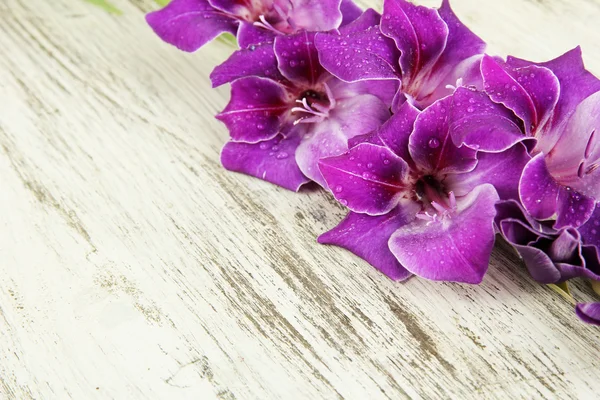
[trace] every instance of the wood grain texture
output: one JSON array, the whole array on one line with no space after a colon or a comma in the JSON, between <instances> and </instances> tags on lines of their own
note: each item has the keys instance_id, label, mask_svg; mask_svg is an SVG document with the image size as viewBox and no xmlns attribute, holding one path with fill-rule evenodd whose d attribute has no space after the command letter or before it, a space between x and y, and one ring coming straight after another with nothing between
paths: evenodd
<instances>
[{"instance_id":1,"label":"wood grain texture","mask_svg":"<svg viewBox=\"0 0 600 400\"><path fill-rule=\"evenodd\" d=\"M338 248L316 245L315 236L338 223L345 211L321 190L306 190L298 195L249 177L224 171L219 163L219 150L228 137L225 127L211 117L227 103L228 88L210 89L208 74L232 49L219 40L189 56L159 41L144 23L143 13L157 7L151 0L113 0L123 15L112 15L81 0L4 0L0 2L0 326L0 399L110 398L123 399L415 399L600 398L600 330L578 322L572 304L549 289L532 282L511 250L498 248L482 286L472 286L414 280L394 284L359 259ZM597 22L600 16L599 0L453 0L454 9L489 45L489 52L544 60L581 43L589 69L600 75L600 43ZM589 287L583 282L576 287L580 299L592 299ZM421 1L433 7L438 1Z\"/></svg>"}]
</instances>

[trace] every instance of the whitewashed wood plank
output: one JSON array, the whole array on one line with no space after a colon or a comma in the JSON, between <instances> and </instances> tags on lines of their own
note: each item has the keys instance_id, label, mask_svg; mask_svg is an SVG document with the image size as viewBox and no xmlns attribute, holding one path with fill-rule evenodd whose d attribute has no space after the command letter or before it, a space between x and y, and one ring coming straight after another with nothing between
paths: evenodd
<instances>
[{"instance_id":1,"label":"whitewashed wood plank","mask_svg":"<svg viewBox=\"0 0 600 400\"><path fill-rule=\"evenodd\" d=\"M411 280L404 284L391 282L345 251L315 244L315 237L341 220L344 210L322 191L288 192L252 178L223 171L217 157L228 133L212 116L227 102L228 88L210 89L208 72L232 50L219 41L190 56L161 43L143 22L143 12L156 7L151 1L113 1L124 13L118 17L79 1L8 0L1 4L0 115L0 392L6 398L214 398L226 399L327 398L596 398L598 390L600 332L577 321L569 302L528 279L511 251L497 251L485 282L479 287ZM490 44L490 51L542 60L553 57L580 43L590 70L600 73L600 55L595 22L600 14L600 2L588 0L507 1L453 1L457 13ZM581 284L581 295L589 299L590 289Z\"/></svg>"}]
</instances>

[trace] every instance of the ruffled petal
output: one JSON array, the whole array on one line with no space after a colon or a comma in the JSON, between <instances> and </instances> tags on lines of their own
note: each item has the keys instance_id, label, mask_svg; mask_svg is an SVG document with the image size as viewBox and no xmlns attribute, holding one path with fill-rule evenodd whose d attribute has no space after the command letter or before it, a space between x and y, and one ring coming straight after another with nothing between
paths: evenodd
<instances>
[{"instance_id":1,"label":"ruffled petal","mask_svg":"<svg viewBox=\"0 0 600 400\"><path fill-rule=\"evenodd\" d=\"M335 228L321 235L318 239L318 243L335 245L346 249L370 263L370 264L393 280L405 280L411 275L397 260L388 247L388 242L391 235L401 227L409 223L414 219L420 207L415 203L407 202L388 213L380 216L372 216L350 212L342 222Z\"/></svg>"},{"instance_id":2,"label":"ruffled petal","mask_svg":"<svg viewBox=\"0 0 600 400\"><path fill-rule=\"evenodd\" d=\"M483 76L485 90L495 102L502 104L514 112L523 122L527 134L534 134L537 128L544 126L551 118L559 98L560 88L558 79L550 69L534 65L518 68L513 68L508 65L504 65L487 55L482 60L481 69Z\"/></svg>"},{"instance_id":3,"label":"ruffled petal","mask_svg":"<svg viewBox=\"0 0 600 400\"><path fill-rule=\"evenodd\" d=\"M226 124L229 130L232 140L252 143L272 139L281 131L282 125L290 108L288 95L284 87L272 80L255 77L246 77L233 82L231 86L231 100L224 110L216 117Z\"/></svg>"},{"instance_id":4,"label":"ruffled petal","mask_svg":"<svg viewBox=\"0 0 600 400\"><path fill-rule=\"evenodd\" d=\"M519 199L518 185L519 179L525 166L531 158L525 146L517 142L515 146L501 153L488 153L480 152L477 154L478 162L476 168L471 171L460 174L449 174L444 182L447 187L451 188L456 196L463 196L470 192L476 187L482 184L487 183L492 184L496 189L501 200Z\"/></svg>"},{"instance_id":5,"label":"ruffled petal","mask_svg":"<svg viewBox=\"0 0 600 400\"><path fill-rule=\"evenodd\" d=\"M231 16L214 9L206 0L173 0L165 7L157 11L152 12L146 15L146 21L158 36L164 41L184 51L191 52L195 51L222 33L227 32L235 34L239 23Z\"/></svg>"},{"instance_id":6,"label":"ruffled petal","mask_svg":"<svg viewBox=\"0 0 600 400\"><path fill-rule=\"evenodd\" d=\"M391 251L405 268L414 274L427 279L460 282L476 284L481 282L487 270L495 238L493 223L496 212L494 205L499 199L494 187L486 184L478 187L468 195L459 200L457 213L450 218L431 223L427 223L419 220L398 229L391 238L389 244Z\"/></svg>"},{"instance_id":7,"label":"ruffled petal","mask_svg":"<svg viewBox=\"0 0 600 400\"><path fill-rule=\"evenodd\" d=\"M363 143L351 149L341 156L326 158L319 161L319 168L328 186L338 201L347 206L354 212L365 213L372 215L379 215L387 213L396 207L407 185L406 180L409 172L409 168L405 161L387 148L367 143Z\"/></svg>"},{"instance_id":8,"label":"ruffled petal","mask_svg":"<svg viewBox=\"0 0 600 400\"><path fill-rule=\"evenodd\" d=\"M279 36L275 39L274 49L280 72L289 80L297 84L310 85L317 83L325 71L319 62L318 55L314 42L315 33L307 32L302 32L293 35Z\"/></svg>"},{"instance_id":9,"label":"ruffled petal","mask_svg":"<svg viewBox=\"0 0 600 400\"><path fill-rule=\"evenodd\" d=\"M450 109L453 105L454 100L452 96L438 101L420 113L415 122L414 131L409 138L409 150L411 157L419 168L428 172L451 173L466 172L471 170L477 165L476 151L465 146L458 147L452 142L450 126L452 121Z\"/></svg>"},{"instance_id":10,"label":"ruffled petal","mask_svg":"<svg viewBox=\"0 0 600 400\"><path fill-rule=\"evenodd\" d=\"M296 156L298 164L305 175L322 186L328 188L318 168L318 161L322 158L343 154L348 148L348 140L355 136L365 134L376 129L390 116L388 107L377 97L366 94L338 101L336 105L327 118L320 122L311 124L299 124L293 129L306 129L305 138L298 149Z\"/></svg>"},{"instance_id":11,"label":"ruffled petal","mask_svg":"<svg viewBox=\"0 0 600 400\"><path fill-rule=\"evenodd\" d=\"M596 325L600 326L600 301L595 303L583 303L577 304L575 311L578 317L583 321L589 324Z\"/></svg>"},{"instance_id":12,"label":"ruffled petal","mask_svg":"<svg viewBox=\"0 0 600 400\"><path fill-rule=\"evenodd\" d=\"M379 14L372 9L368 9L355 21L340 29L340 34L334 33L320 33L316 35L315 42L321 63L328 71L343 81L352 82L368 79L400 80L400 74L398 63L399 52L393 40L383 36L379 28L380 20Z\"/></svg>"},{"instance_id":13,"label":"ruffled petal","mask_svg":"<svg viewBox=\"0 0 600 400\"><path fill-rule=\"evenodd\" d=\"M218 66L211 72L210 77L213 87L217 87L223 84L228 83L240 78L250 76L269 78L278 81L283 81L284 78L279 71L274 51L272 44L261 44L263 45L251 46L248 48L236 51L224 62Z\"/></svg>"},{"instance_id":14,"label":"ruffled petal","mask_svg":"<svg viewBox=\"0 0 600 400\"><path fill-rule=\"evenodd\" d=\"M311 180L303 175L296 163L294 155L301 139L298 135L287 138L279 135L273 139L254 144L235 142L230 142L225 145L221 154L221 161L224 167L231 171L240 172L275 184L294 191L298 191L300 187Z\"/></svg>"}]
</instances>

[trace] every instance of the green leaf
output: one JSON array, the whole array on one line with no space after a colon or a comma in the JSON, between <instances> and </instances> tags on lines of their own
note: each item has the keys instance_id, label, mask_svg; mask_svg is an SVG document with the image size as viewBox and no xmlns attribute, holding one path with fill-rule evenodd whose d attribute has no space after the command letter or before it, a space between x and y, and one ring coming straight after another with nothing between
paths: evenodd
<instances>
[{"instance_id":1,"label":"green leaf","mask_svg":"<svg viewBox=\"0 0 600 400\"><path fill-rule=\"evenodd\" d=\"M91 4L99 7L103 9L109 13L114 14L121 15L122 11L112 4L107 0L83 0Z\"/></svg>"},{"instance_id":2,"label":"green leaf","mask_svg":"<svg viewBox=\"0 0 600 400\"><path fill-rule=\"evenodd\" d=\"M564 283L556 284L549 284L548 286L561 295L571 302L575 303L574 302L574 300L570 291L568 284L568 282L562 282Z\"/></svg>"},{"instance_id":3,"label":"green leaf","mask_svg":"<svg viewBox=\"0 0 600 400\"><path fill-rule=\"evenodd\" d=\"M217 40L220 42L225 44L236 48L238 47L237 42L237 40L235 36L229 33L226 32L218 36Z\"/></svg>"},{"instance_id":4,"label":"green leaf","mask_svg":"<svg viewBox=\"0 0 600 400\"><path fill-rule=\"evenodd\" d=\"M171 0L154 0L159 6L163 7L167 5L170 1Z\"/></svg>"}]
</instances>

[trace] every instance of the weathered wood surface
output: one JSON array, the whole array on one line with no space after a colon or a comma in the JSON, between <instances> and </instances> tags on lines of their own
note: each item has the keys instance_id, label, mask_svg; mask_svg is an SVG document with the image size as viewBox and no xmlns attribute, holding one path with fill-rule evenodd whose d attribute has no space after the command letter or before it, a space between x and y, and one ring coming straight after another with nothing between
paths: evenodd
<instances>
[{"instance_id":1,"label":"weathered wood surface","mask_svg":"<svg viewBox=\"0 0 600 400\"><path fill-rule=\"evenodd\" d=\"M108 398L129 399L369 399L598 398L600 390L600 329L582 325L573 314L573 305L550 289L531 282L509 250L496 251L485 282L478 287L413 279L405 283L393 283L345 250L315 244L315 236L340 221L345 211L321 190L295 194L245 176L224 171L219 164L219 149L228 137L225 127L211 117L227 102L228 89L211 90L207 74L232 50L219 41L190 56L160 42L145 24L143 13L157 7L151 0L114 0L124 14L115 16L80 0L1 0L0 7L0 399ZM600 74L600 0L454 0L454 9L472 28L490 43L490 52L543 60L582 43L588 68ZM581 282L579 297L591 299L587 285Z\"/></svg>"}]
</instances>

